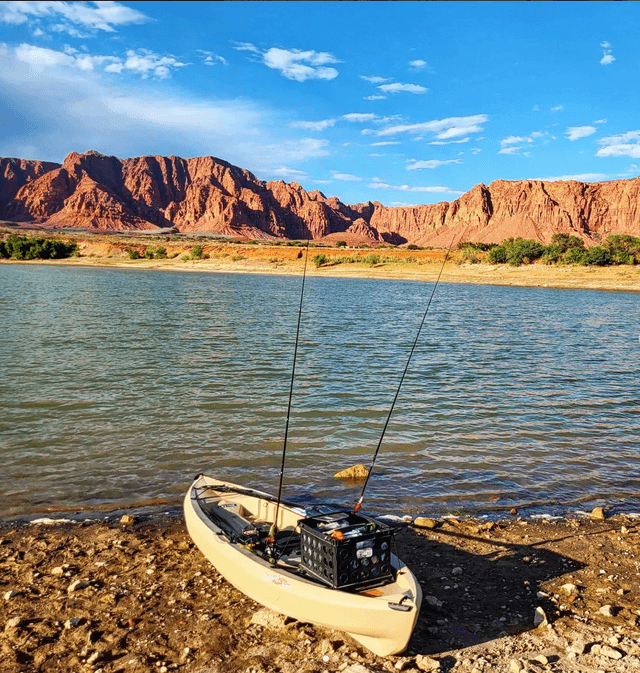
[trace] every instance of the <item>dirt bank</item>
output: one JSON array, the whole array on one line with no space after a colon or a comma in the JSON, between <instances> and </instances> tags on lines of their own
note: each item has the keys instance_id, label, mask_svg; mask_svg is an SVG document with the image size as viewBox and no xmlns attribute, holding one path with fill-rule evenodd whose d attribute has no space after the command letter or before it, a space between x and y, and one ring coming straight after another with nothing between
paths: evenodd
<instances>
[{"instance_id":1,"label":"dirt bank","mask_svg":"<svg viewBox=\"0 0 640 673\"><path fill-rule=\"evenodd\" d=\"M298 673L437 670L470 673L537 671L616 672L640 670L640 563L640 524L634 519L618 516L604 521L577 520L552 522L513 521L483 525L472 521L440 521L435 529L401 529L398 534L400 554L421 581L426 599L408 651L401 657L377 658L343 634L265 614L261 607L230 586L192 545L180 518L143 519L124 527L116 517L97 522L0 526L0 670L7 673L34 671L60 672L93 671L228 673ZM534 628L535 608L543 609L547 620Z\"/></svg>"}]
</instances>

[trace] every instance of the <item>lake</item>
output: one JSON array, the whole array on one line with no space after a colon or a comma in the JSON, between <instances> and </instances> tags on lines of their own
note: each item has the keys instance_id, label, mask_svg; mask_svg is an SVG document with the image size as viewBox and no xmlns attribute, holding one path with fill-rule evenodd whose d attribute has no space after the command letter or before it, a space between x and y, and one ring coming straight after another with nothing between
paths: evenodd
<instances>
[{"instance_id":1,"label":"lake","mask_svg":"<svg viewBox=\"0 0 640 673\"><path fill-rule=\"evenodd\" d=\"M0 517L10 517L77 508L118 508L157 501L178 505L192 478L200 472L270 491L277 490L302 277L25 265L0 265ZM566 514L604 504L628 511L640 510L640 297L634 293L444 284L439 285L385 437L363 508L374 513L495 514L516 507L525 513ZM355 504L360 489L333 479L339 469L371 460L432 288L431 283L309 277L306 282L283 493L287 499Z\"/></svg>"}]
</instances>

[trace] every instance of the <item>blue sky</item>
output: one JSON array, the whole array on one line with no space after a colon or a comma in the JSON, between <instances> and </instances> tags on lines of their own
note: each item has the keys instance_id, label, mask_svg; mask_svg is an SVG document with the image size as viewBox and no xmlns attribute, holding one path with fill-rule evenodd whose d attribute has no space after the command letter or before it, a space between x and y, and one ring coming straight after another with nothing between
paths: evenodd
<instances>
[{"instance_id":1,"label":"blue sky","mask_svg":"<svg viewBox=\"0 0 640 673\"><path fill-rule=\"evenodd\" d=\"M578 179L592 181L634 177L640 173L640 4L587 2L406 2L0 2L0 155L61 162L68 152L92 149L125 158L145 154L191 156L213 155L252 171L260 178L291 180L349 203L376 200L392 206L452 200L478 183L501 179Z\"/></svg>"}]
</instances>

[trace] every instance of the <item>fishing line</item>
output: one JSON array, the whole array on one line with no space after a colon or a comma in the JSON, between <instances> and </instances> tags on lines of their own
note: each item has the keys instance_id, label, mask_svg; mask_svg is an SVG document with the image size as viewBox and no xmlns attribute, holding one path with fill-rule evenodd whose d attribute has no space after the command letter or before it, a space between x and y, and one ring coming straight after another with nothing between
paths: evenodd
<instances>
[{"instance_id":1,"label":"fishing line","mask_svg":"<svg viewBox=\"0 0 640 673\"><path fill-rule=\"evenodd\" d=\"M421 331L423 326L445 265L447 261L456 236L454 234L434 285L414 342L410 352L401 378L392 403L385 423L366 478L359 498L354 508L354 513L357 513L361 508L365 492L367 487L390 420L411 360L419 339Z\"/></svg>"},{"instance_id":2,"label":"fishing line","mask_svg":"<svg viewBox=\"0 0 640 673\"><path fill-rule=\"evenodd\" d=\"M274 521L269 532L269 536L273 538L275 543L277 532L277 519L279 511L283 481L289 425L296 365L302 310L308 258L309 244L312 232L308 230L305 252L305 259L300 297L300 301L297 324L290 388L286 420L282 457L279 476L279 483Z\"/></svg>"}]
</instances>

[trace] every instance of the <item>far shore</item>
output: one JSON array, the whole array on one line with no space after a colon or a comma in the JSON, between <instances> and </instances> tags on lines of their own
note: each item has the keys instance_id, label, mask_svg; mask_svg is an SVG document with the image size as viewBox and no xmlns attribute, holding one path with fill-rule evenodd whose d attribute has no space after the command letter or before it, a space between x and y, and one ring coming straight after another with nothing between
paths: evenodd
<instances>
[{"instance_id":1,"label":"far shore","mask_svg":"<svg viewBox=\"0 0 640 673\"><path fill-rule=\"evenodd\" d=\"M538 263L520 266L460 263L458 251L452 252L443 269L442 264L447 252L443 250L429 250L411 251L403 248L367 249L313 248L308 251L307 275L317 277L362 278L434 282L440 274L440 282L545 288L620 291L640 291L640 265L600 267L588 266L557 266ZM113 242L95 237L88 240L79 241L80 256L61 260L34 260L26 262L11 260L0 260L4 264L39 264L172 271L301 275L304 270L304 248L281 245L260 245L217 243L203 243L204 259L185 259L195 244L184 242L149 241L141 244L139 239L132 243L124 241ZM161 245L167 248L168 259L129 259L127 248L153 248ZM312 260L317 254L326 254L327 262L318 268ZM342 257L361 257L363 262L338 263ZM372 254L380 258L378 264L365 261Z\"/></svg>"}]
</instances>

